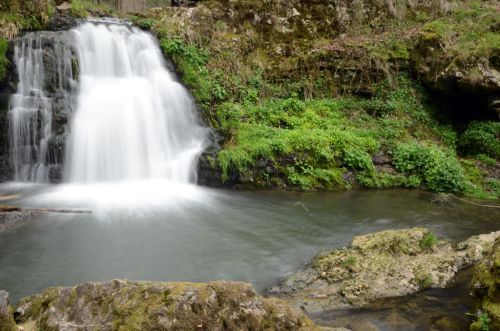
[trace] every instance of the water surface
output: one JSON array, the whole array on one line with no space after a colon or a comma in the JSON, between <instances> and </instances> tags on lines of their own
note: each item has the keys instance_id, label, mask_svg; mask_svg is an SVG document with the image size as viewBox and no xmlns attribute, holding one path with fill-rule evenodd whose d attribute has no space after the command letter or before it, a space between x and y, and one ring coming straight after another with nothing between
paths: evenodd
<instances>
[{"instance_id":1,"label":"water surface","mask_svg":"<svg viewBox=\"0 0 500 331\"><path fill-rule=\"evenodd\" d=\"M132 189L126 185L122 188L101 186L30 186L8 185L0 186L0 193L22 193L15 202L26 206L92 209L94 214L67 214L39 213L28 226L0 233L0 287L10 292L13 300L36 293L49 286L69 286L88 281L103 281L115 278L139 280L182 281L237 280L250 282L261 292L276 284L279 280L299 270L320 250L345 246L357 235L387 229L407 228L417 226L427 227L439 235L455 241L463 240L471 235L500 230L500 211L459 204L456 208L443 208L430 203L433 195L425 192L400 190L382 191L357 191L333 193L249 192L218 190L182 185L165 183L156 186L138 184Z\"/></svg>"}]
</instances>

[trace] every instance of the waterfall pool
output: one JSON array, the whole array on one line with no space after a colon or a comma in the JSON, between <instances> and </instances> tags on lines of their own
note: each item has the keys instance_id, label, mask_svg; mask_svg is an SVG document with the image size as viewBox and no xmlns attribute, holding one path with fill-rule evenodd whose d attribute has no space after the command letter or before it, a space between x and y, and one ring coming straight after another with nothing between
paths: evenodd
<instances>
[{"instance_id":1,"label":"waterfall pool","mask_svg":"<svg viewBox=\"0 0 500 331\"><path fill-rule=\"evenodd\" d=\"M248 192L210 189L191 185L160 183L154 185L139 183L134 186L107 186L35 185L13 184L0 186L0 194L19 194L18 199L8 202L29 207L85 208L94 210L92 214L68 214L38 213L28 225L16 229L0 232L0 288L9 291L14 301L50 286L69 286L88 281L101 281L117 278L140 280L183 281L236 280L250 282L261 292L278 283L281 278L291 275L305 265L319 251L348 245L353 236L391 228L427 227L440 236L456 241L462 240L472 235L500 229L500 211L459 204L453 208L432 205L432 193L401 190L377 191L356 191L332 193L305 193L268 191ZM464 308L444 305L447 314L463 314ZM430 322L414 311L416 321ZM455 297L453 288L441 297Z\"/></svg>"}]
</instances>

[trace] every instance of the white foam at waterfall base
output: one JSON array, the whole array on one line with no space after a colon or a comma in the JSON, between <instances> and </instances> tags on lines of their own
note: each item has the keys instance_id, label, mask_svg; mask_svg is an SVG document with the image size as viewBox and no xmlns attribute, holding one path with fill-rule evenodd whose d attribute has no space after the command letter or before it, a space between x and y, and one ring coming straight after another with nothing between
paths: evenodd
<instances>
[{"instance_id":1,"label":"white foam at waterfall base","mask_svg":"<svg viewBox=\"0 0 500 331\"><path fill-rule=\"evenodd\" d=\"M186 204L193 203L206 204L208 199L205 190L195 185L197 160L207 143L207 130L198 123L194 103L185 88L173 78L166 68L163 58L156 40L148 34L126 25L87 23L73 31L79 62L80 85L76 110L72 118L66 150L64 184L48 187L30 200L33 205L57 208L89 208L102 215L115 210L140 213L146 210L189 208Z\"/></svg>"}]
</instances>

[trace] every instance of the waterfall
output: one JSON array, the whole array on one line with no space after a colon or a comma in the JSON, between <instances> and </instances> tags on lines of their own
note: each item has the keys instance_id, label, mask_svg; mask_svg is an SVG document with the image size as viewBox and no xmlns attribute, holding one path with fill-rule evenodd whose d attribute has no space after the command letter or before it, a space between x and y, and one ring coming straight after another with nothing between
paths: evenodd
<instances>
[{"instance_id":1,"label":"waterfall","mask_svg":"<svg viewBox=\"0 0 500 331\"><path fill-rule=\"evenodd\" d=\"M71 112L72 96L76 87L76 83L73 78L72 61L72 53L67 33L44 32L42 33L29 33L16 40L14 52L14 61L17 68L18 78L17 92L10 98L9 107L9 117L11 162L14 169L14 180L25 182L48 182L50 178L60 177L59 166L63 158L61 133L54 132L53 121L64 122L65 117Z\"/></svg>"},{"instance_id":2,"label":"waterfall","mask_svg":"<svg viewBox=\"0 0 500 331\"><path fill-rule=\"evenodd\" d=\"M199 124L194 103L188 92L168 71L157 42L151 35L133 27L117 22L92 21L84 24L69 32L50 32L28 33L16 41L14 58L19 78L17 93L11 97L9 110L11 161L15 171L15 181L42 182L57 181L62 177L67 182L75 184L130 182L160 179L182 183L191 183L196 181L196 163L207 142L207 129Z\"/></svg>"},{"instance_id":3,"label":"waterfall","mask_svg":"<svg viewBox=\"0 0 500 331\"><path fill-rule=\"evenodd\" d=\"M123 24L92 23L88 22L73 31L79 62L80 83L76 111L72 118L70 139L67 144L66 169L67 180L72 183L122 182L155 179L165 179L183 183L195 182L196 161L205 146L207 131L197 121L194 103L185 88L173 78L167 69L157 42L151 35Z\"/></svg>"}]
</instances>

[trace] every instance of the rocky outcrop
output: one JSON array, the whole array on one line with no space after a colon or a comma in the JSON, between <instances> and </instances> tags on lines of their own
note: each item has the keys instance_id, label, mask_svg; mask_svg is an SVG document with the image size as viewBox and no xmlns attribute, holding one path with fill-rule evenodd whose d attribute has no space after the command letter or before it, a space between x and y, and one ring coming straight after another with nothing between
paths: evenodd
<instances>
[{"instance_id":1,"label":"rocky outcrop","mask_svg":"<svg viewBox=\"0 0 500 331\"><path fill-rule=\"evenodd\" d=\"M448 99L452 107L451 113L459 120L482 119L500 119L500 113L498 105L500 101L500 48L496 40L499 29L499 10L498 3L491 1L485 1L477 8L473 2L463 2L450 16L426 23L416 38L416 43L410 57L411 68L418 78L429 88Z\"/></svg>"},{"instance_id":2,"label":"rocky outcrop","mask_svg":"<svg viewBox=\"0 0 500 331\"><path fill-rule=\"evenodd\" d=\"M105 283L88 283L72 288L50 288L38 295L23 299L15 309L16 322L25 330L172 330L262 330L266 329L283 330L321 330L300 311L290 307L286 302L273 298L265 298L256 294L251 285L238 282L180 283L138 282L116 280Z\"/></svg>"},{"instance_id":3,"label":"rocky outcrop","mask_svg":"<svg viewBox=\"0 0 500 331\"><path fill-rule=\"evenodd\" d=\"M391 230L355 237L349 247L321 253L313 259L312 263L302 271L286 280L277 288L272 289L271 293L277 294L308 312L315 313L335 309L353 307L361 307L379 298L405 296L430 287L441 288L450 284L459 270L472 266L483 257L483 253L488 251L496 237L500 236L500 232L476 236L456 245L443 240L439 240L426 228L415 228L404 230Z\"/></svg>"},{"instance_id":4,"label":"rocky outcrop","mask_svg":"<svg viewBox=\"0 0 500 331\"><path fill-rule=\"evenodd\" d=\"M76 18L66 15L54 15L50 20L48 24L47 29L50 31L67 31L72 29L76 27L80 24L80 21Z\"/></svg>"},{"instance_id":5,"label":"rocky outcrop","mask_svg":"<svg viewBox=\"0 0 500 331\"><path fill-rule=\"evenodd\" d=\"M500 330L500 238L497 238L490 254L489 254L475 266L473 273L473 278L471 282L471 292L477 301L477 319L470 327L470 331L479 331L488 329L484 327L489 327L489 330Z\"/></svg>"},{"instance_id":6,"label":"rocky outcrop","mask_svg":"<svg viewBox=\"0 0 500 331\"><path fill-rule=\"evenodd\" d=\"M0 290L0 331L13 331L17 330L9 304L9 295L6 291Z\"/></svg>"}]
</instances>

